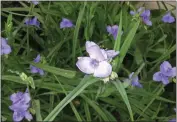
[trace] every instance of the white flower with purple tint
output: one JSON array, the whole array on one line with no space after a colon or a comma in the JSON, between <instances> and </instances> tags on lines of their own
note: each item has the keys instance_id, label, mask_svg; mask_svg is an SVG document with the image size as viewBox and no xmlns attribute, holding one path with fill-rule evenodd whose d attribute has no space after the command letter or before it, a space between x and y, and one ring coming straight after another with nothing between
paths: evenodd
<instances>
[{"instance_id":1,"label":"white flower with purple tint","mask_svg":"<svg viewBox=\"0 0 177 122\"><path fill-rule=\"evenodd\" d=\"M169 78L172 78L176 76L176 67L172 67L171 65L168 61L164 61L160 66L160 71L155 73L153 76L153 80L158 82L163 81L161 82L165 85L169 83Z\"/></svg>"},{"instance_id":2,"label":"white flower with purple tint","mask_svg":"<svg viewBox=\"0 0 177 122\"><path fill-rule=\"evenodd\" d=\"M115 40L116 40L118 33L118 26L117 25L113 25L113 26L108 25L106 29L107 29L107 32L113 36ZM123 33L122 31L121 35Z\"/></svg>"},{"instance_id":3,"label":"white flower with purple tint","mask_svg":"<svg viewBox=\"0 0 177 122\"><path fill-rule=\"evenodd\" d=\"M10 46L7 44L7 40L6 39L1 37L1 55L6 54L8 54L12 51Z\"/></svg>"},{"instance_id":4,"label":"white flower with purple tint","mask_svg":"<svg viewBox=\"0 0 177 122\"><path fill-rule=\"evenodd\" d=\"M74 26L71 20L64 18L62 18L62 21L60 22L60 26L61 30L63 28L70 28Z\"/></svg>"},{"instance_id":5,"label":"white flower with purple tint","mask_svg":"<svg viewBox=\"0 0 177 122\"><path fill-rule=\"evenodd\" d=\"M44 75L44 71L41 69L34 66L30 65L30 69L31 73L39 73L40 75ZM38 54L36 58L34 60L35 64L36 63L40 62L40 54Z\"/></svg>"},{"instance_id":6,"label":"white flower with purple tint","mask_svg":"<svg viewBox=\"0 0 177 122\"><path fill-rule=\"evenodd\" d=\"M78 57L78 61L76 62L76 66L83 72L87 74L93 74L94 77L104 78L109 76L112 72L112 67L108 61L119 54L120 53L112 50L111 51L102 49L96 44L94 42L88 41L86 43L86 50L90 57Z\"/></svg>"},{"instance_id":7,"label":"white flower with purple tint","mask_svg":"<svg viewBox=\"0 0 177 122\"><path fill-rule=\"evenodd\" d=\"M31 100L30 96L28 92L28 91L27 89L25 93L20 92L14 93L10 96L10 100L12 101L12 105L8 107L10 108L10 109L14 111L13 116L13 120L16 121L21 121L24 117L28 120L30 120L28 121L32 120L32 116L29 112L28 110L30 106L30 102Z\"/></svg>"},{"instance_id":8,"label":"white flower with purple tint","mask_svg":"<svg viewBox=\"0 0 177 122\"><path fill-rule=\"evenodd\" d=\"M131 81L132 86L136 86L140 88L142 88L142 86L139 82L139 80L138 76L135 76L133 77L134 72L132 72L129 76L129 78Z\"/></svg>"},{"instance_id":9,"label":"white flower with purple tint","mask_svg":"<svg viewBox=\"0 0 177 122\"><path fill-rule=\"evenodd\" d=\"M140 7L137 11L138 12L130 11L130 14L134 16L135 14L140 14L140 16L143 22L145 23L146 25L148 25L148 26L152 26L152 22L150 21L150 10L144 10L143 13L142 10L143 10L143 7ZM142 13L141 12L142 12Z\"/></svg>"},{"instance_id":10,"label":"white flower with purple tint","mask_svg":"<svg viewBox=\"0 0 177 122\"><path fill-rule=\"evenodd\" d=\"M167 14L163 16L162 21L166 23L172 23L176 20L175 19L171 14L170 12L168 13Z\"/></svg>"},{"instance_id":11,"label":"white flower with purple tint","mask_svg":"<svg viewBox=\"0 0 177 122\"><path fill-rule=\"evenodd\" d=\"M37 19L37 17L33 17L35 18L27 18L25 21L26 26L27 25L31 25L35 26L39 28L40 24L40 23Z\"/></svg>"}]
</instances>

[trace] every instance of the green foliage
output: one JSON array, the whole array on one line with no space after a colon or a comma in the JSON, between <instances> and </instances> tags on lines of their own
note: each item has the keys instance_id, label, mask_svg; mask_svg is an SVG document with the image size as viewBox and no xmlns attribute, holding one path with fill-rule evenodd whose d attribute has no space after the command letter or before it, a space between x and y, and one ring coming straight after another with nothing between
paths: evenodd
<instances>
[{"instance_id":1,"label":"green foliage","mask_svg":"<svg viewBox=\"0 0 177 122\"><path fill-rule=\"evenodd\" d=\"M117 1L72 2L50 1L39 1L39 5L35 5L30 2L25 1L15 2L8 1L2 2L1 17L1 23L2 27L1 36L8 39L8 43L12 48L12 52L8 55L1 55L1 68L2 80L1 84L2 112L2 121L12 121L13 112L8 108L12 104L8 97L13 93L19 91L24 91L28 87L32 101L30 111L36 120L33 121L116 121L120 122L127 121L167 121L175 117L174 107L176 103L175 92L176 78L170 79L170 84L165 86L160 83L152 80L153 74L158 71L161 63L166 60L175 66L176 58L176 28L175 23L168 24L161 21L162 16L166 13L166 10L159 9L157 10L151 10L151 14L152 26L146 26L137 14L134 18L129 14L130 10L138 10L135 6L137 2ZM87 40L96 42L101 47L105 49L113 49L121 52L112 62L113 71L112 75L106 79L110 82L104 83L102 79L95 78L89 75L83 74L75 65L77 58L86 54L85 47L85 43ZM118 25L123 34L119 33L116 40L106 30L107 25ZM130 72L135 72L133 76L139 76L139 81L144 88L139 88L131 86L131 80L127 79ZM33 26L26 26L24 23L26 18L30 18L36 16L40 22L40 28ZM61 29L59 26L62 18L69 18L76 27ZM34 74L30 73L30 64L43 70L45 75ZM35 64L33 61L37 54L41 54L41 61ZM172 9L176 9L174 5ZM161 3L166 6L164 2Z\"/></svg>"}]
</instances>

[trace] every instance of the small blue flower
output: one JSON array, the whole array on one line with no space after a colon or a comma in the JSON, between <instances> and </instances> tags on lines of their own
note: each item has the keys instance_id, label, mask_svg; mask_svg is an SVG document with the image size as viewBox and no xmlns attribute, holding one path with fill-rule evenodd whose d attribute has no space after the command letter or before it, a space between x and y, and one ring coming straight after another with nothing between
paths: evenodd
<instances>
[{"instance_id":1,"label":"small blue flower","mask_svg":"<svg viewBox=\"0 0 177 122\"><path fill-rule=\"evenodd\" d=\"M35 26L39 28L40 24L40 23L37 19L37 17L33 17L35 18L30 18L32 19L28 18L26 19L25 22L26 25L31 25Z\"/></svg>"},{"instance_id":2,"label":"small blue flower","mask_svg":"<svg viewBox=\"0 0 177 122\"><path fill-rule=\"evenodd\" d=\"M112 71L112 67L108 61L109 59L114 57L118 55L119 52L118 52L111 50L105 50L101 49L98 45L93 42L89 41L87 41L86 44L86 50L90 57L78 57L78 61L76 62L76 66L83 72L87 74L93 74L94 77L98 77L102 78L109 77L107 76L111 75Z\"/></svg>"},{"instance_id":3,"label":"small blue flower","mask_svg":"<svg viewBox=\"0 0 177 122\"><path fill-rule=\"evenodd\" d=\"M30 65L30 69L31 73L39 73L40 75L44 75L44 71L43 70L32 65ZM40 54L38 54L36 58L34 60L35 64L36 63L40 62Z\"/></svg>"},{"instance_id":4,"label":"small blue flower","mask_svg":"<svg viewBox=\"0 0 177 122\"><path fill-rule=\"evenodd\" d=\"M171 65L168 61L164 61L160 66L160 71L155 73L153 76L153 80L158 82L163 81L161 82L165 85L169 83L169 78L172 78L176 76L176 67L171 68L173 67Z\"/></svg>"},{"instance_id":5,"label":"small blue flower","mask_svg":"<svg viewBox=\"0 0 177 122\"><path fill-rule=\"evenodd\" d=\"M12 51L10 46L7 44L7 40L6 39L1 37L1 55L6 54L12 53L10 52Z\"/></svg>"},{"instance_id":6,"label":"small blue flower","mask_svg":"<svg viewBox=\"0 0 177 122\"><path fill-rule=\"evenodd\" d=\"M138 76L136 76L132 77L134 73L133 71L129 76L129 78L131 81L132 86L136 86L140 88L142 88L142 86L139 82L139 80Z\"/></svg>"},{"instance_id":7,"label":"small blue flower","mask_svg":"<svg viewBox=\"0 0 177 122\"><path fill-rule=\"evenodd\" d=\"M30 120L28 121L32 120L33 117L32 116L29 112L28 110L30 106L30 102L31 100L30 96L28 92L28 91L27 89L25 93L21 92L13 93L10 97L11 102L12 100L12 105L8 107L10 108L10 109L14 111L13 116L13 120L17 122L17 121L21 121L24 117L28 120Z\"/></svg>"},{"instance_id":8,"label":"small blue flower","mask_svg":"<svg viewBox=\"0 0 177 122\"><path fill-rule=\"evenodd\" d=\"M61 30L63 28L69 28L74 27L74 26L71 20L64 18L62 18L62 21L60 22L60 26Z\"/></svg>"},{"instance_id":9,"label":"small blue flower","mask_svg":"<svg viewBox=\"0 0 177 122\"><path fill-rule=\"evenodd\" d=\"M163 16L162 21L166 23L172 23L176 20L175 19L172 15L171 17L171 13L170 12L168 13L167 14Z\"/></svg>"}]
</instances>

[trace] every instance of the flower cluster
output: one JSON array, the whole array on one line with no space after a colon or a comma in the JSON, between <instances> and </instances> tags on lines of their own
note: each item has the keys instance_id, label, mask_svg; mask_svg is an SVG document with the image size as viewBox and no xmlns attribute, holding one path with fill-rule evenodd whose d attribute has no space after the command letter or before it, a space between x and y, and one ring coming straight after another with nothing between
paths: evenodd
<instances>
[{"instance_id":1,"label":"flower cluster","mask_svg":"<svg viewBox=\"0 0 177 122\"><path fill-rule=\"evenodd\" d=\"M168 61L164 61L160 66L160 71L155 73L153 76L153 80L158 82L163 81L161 82L165 85L169 83L169 78L172 78L176 76L176 67L171 68L173 67L171 65Z\"/></svg>"},{"instance_id":2,"label":"flower cluster","mask_svg":"<svg viewBox=\"0 0 177 122\"><path fill-rule=\"evenodd\" d=\"M91 41L87 41L86 44L86 50L90 57L79 57L77 62L76 65L81 71L87 74L93 74L94 77L98 77L103 78L107 77L111 74L112 70L112 67L108 61L112 59L114 57L118 55L120 53L117 51L111 50L107 50L101 49L98 45Z\"/></svg>"},{"instance_id":3,"label":"flower cluster","mask_svg":"<svg viewBox=\"0 0 177 122\"><path fill-rule=\"evenodd\" d=\"M44 75L44 71L43 70L32 65L30 65L31 74L32 73L39 73L40 75ZM34 60L35 63L39 63L41 58L39 53L36 58Z\"/></svg>"},{"instance_id":4,"label":"flower cluster","mask_svg":"<svg viewBox=\"0 0 177 122\"><path fill-rule=\"evenodd\" d=\"M31 100L30 96L28 92L28 90L26 90L25 93L21 92L13 93L10 97L11 102L12 100L12 105L8 107L10 108L10 109L14 111L13 116L13 120L17 122L20 121L25 117L28 121L32 120L32 116L28 110L30 106L30 100Z\"/></svg>"},{"instance_id":5,"label":"flower cluster","mask_svg":"<svg viewBox=\"0 0 177 122\"><path fill-rule=\"evenodd\" d=\"M12 51L10 46L8 44L6 39L1 37L1 55L8 54Z\"/></svg>"}]
</instances>

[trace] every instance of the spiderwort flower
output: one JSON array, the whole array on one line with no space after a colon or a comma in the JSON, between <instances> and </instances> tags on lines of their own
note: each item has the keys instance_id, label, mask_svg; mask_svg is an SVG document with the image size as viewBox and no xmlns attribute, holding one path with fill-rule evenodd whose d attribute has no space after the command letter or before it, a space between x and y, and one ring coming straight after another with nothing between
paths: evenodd
<instances>
[{"instance_id":1,"label":"spiderwort flower","mask_svg":"<svg viewBox=\"0 0 177 122\"><path fill-rule=\"evenodd\" d=\"M62 21L60 22L60 26L61 30L63 28L70 28L74 26L71 20L64 18L62 18Z\"/></svg>"},{"instance_id":2,"label":"spiderwort flower","mask_svg":"<svg viewBox=\"0 0 177 122\"><path fill-rule=\"evenodd\" d=\"M107 29L107 32L113 36L115 40L116 40L118 32L118 26L117 25L113 25L113 26L108 25L106 29ZM123 33L124 32L120 33L123 34Z\"/></svg>"},{"instance_id":3,"label":"spiderwort flower","mask_svg":"<svg viewBox=\"0 0 177 122\"><path fill-rule=\"evenodd\" d=\"M90 57L78 57L78 61L76 62L76 66L83 72L87 74L93 74L94 77L98 77L103 78L107 77L111 74L112 70L112 66L108 63L108 59L109 61L111 57L112 58L117 55L118 55L118 52L110 51L114 53L110 53L109 58L108 55L108 51L106 50L100 49L100 47L96 44L94 42L88 41L86 43L86 50Z\"/></svg>"},{"instance_id":4,"label":"spiderwort flower","mask_svg":"<svg viewBox=\"0 0 177 122\"><path fill-rule=\"evenodd\" d=\"M169 80L167 79L175 77L176 73L176 67L171 68L173 67L171 65L168 61L164 61L160 66L160 71L155 73L153 76L153 80L158 82L163 81L161 82L165 85L169 83Z\"/></svg>"},{"instance_id":5,"label":"spiderwort flower","mask_svg":"<svg viewBox=\"0 0 177 122\"><path fill-rule=\"evenodd\" d=\"M39 28L40 24L40 23L37 19L37 17L33 17L35 18L30 18L32 19L28 18L26 19L25 22L26 25L33 25Z\"/></svg>"},{"instance_id":6,"label":"spiderwort flower","mask_svg":"<svg viewBox=\"0 0 177 122\"><path fill-rule=\"evenodd\" d=\"M1 55L6 54L8 54L12 51L10 46L7 44L7 40L5 38L1 37Z\"/></svg>"},{"instance_id":7,"label":"spiderwort flower","mask_svg":"<svg viewBox=\"0 0 177 122\"><path fill-rule=\"evenodd\" d=\"M32 120L32 116L29 112L28 110L30 106L30 100L31 100L30 96L28 92L28 90L26 90L25 93L20 92L14 93L10 96L10 100L12 101L12 105L8 107L13 111L14 111L13 116L13 120L16 121L21 121L24 117L28 120L30 120L28 121Z\"/></svg>"},{"instance_id":8,"label":"spiderwort flower","mask_svg":"<svg viewBox=\"0 0 177 122\"><path fill-rule=\"evenodd\" d=\"M150 20L150 10L144 10L142 13L141 12L143 9L143 7L141 7L136 11L138 12L130 11L130 14L134 16L135 14L139 13L141 13L140 15L141 18L144 23L149 26L152 26L152 22Z\"/></svg>"},{"instance_id":9,"label":"spiderwort flower","mask_svg":"<svg viewBox=\"0 0 177 122\"><path fill-rule=\"evenodd\" d=\"M132 72L129 76L129 78L131 81L132 86L136 86L140 88L142 88L142 86L139 82L139 80L138 76L135 76L133 77L134 72Z\"/></svg>"},{"instance_id":10,"label":"spiderwort flower","mask_svg":"<svg viewBox=\"0 0 177 122\"><path fill-rule=\"evenodd\" d=\"M44 75L44 71L41 69L31 65L30 66L31 73L39 73L40 75ZM36 58L34 60L35 64L36 63L40 62L40 54L38 54Z\"/></svg>"},{"instance_id":11,"label":"spiderwort flower","mask_svg":"<svg viewBox=\"0 0 177 122\"><path fill-rule=\"evenodd\" d=\"M168 13L167 14L163 16L162 21L166 23L172 23L176 20L175 19L171 14L170 12Z\"/></svg>"}]
</instances>

